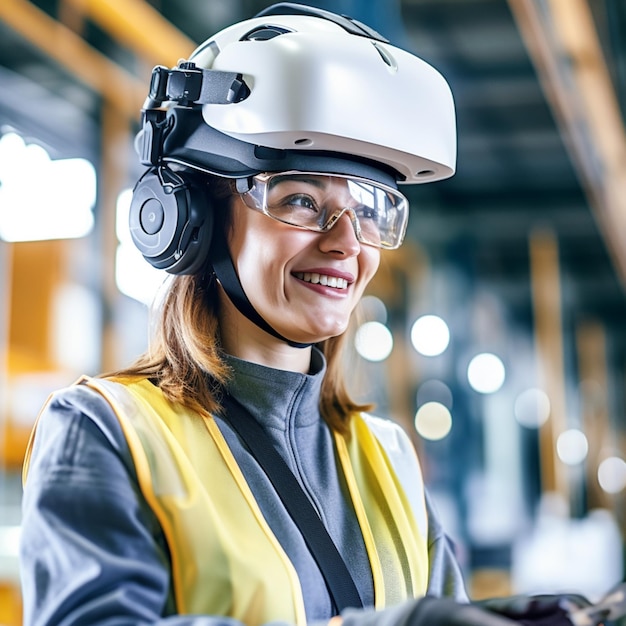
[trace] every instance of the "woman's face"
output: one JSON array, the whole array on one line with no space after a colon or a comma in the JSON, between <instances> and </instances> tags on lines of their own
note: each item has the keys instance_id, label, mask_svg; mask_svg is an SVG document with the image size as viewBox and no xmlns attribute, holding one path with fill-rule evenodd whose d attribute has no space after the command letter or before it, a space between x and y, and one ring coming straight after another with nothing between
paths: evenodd
<instances>
[{"instance_id":1,"label":"woman's face","mask_svg":"<svg viewBox=\"0 0 626 626\"><path fill-rule=\"evenodd\" d=\"M232 209L232 226L229 241L232 257L244 290L253 306L268 323L283 336L294 342L313 343L341 334L346 330L351 314L377 269L380 261L380 252L378 248L358 242L348 213L344 213L329 231L313 232L282 223L248 207L240 196L235 196ZM336 202L339 209L349 205L349 197L344 183L328 177L327 187L323 191L325 202ZM303 181L303 196L306 203L309 190ZM320 190L313 190L319 196Z\"/></svg>"}]
</instances>

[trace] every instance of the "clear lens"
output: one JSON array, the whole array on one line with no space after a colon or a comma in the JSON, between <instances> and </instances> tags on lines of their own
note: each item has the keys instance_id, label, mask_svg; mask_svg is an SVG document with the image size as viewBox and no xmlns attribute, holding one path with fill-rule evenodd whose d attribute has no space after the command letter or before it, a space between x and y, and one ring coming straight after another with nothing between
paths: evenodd
<instances>
[{"instance_id":1,"label":"clear lens","mask_svg":"<svg viewBox=\"0 0 626 626\"><path fill-rule=\"evenodd\" d=\"M284 223L318 232L329 230L345 212L349 214L357 237L362 243L388 249L398 248L404 237L408 219L408 202L402 194L394 189L367 179L350 176L295 172L263 174L252 177L252 188L241 195L246 205Z\"/></svg>"}]
</instances>

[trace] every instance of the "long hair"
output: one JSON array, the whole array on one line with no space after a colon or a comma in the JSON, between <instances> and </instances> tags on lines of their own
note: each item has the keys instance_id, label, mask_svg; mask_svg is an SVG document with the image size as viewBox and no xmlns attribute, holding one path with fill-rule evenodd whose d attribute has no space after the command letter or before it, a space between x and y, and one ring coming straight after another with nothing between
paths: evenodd
<instances>
[{"instance_id":1,"label":"long hair","mask_svg":"<svg viewBox=\"0 0 626 626\"><path fill-rule=\"evenodd\" d=\"M167 399L203 415L219 413L221 408L219 388L228 381L229 370L221 355L218 310L219 303L216 279L209 271L203 274L172 277L156 311L154 331L147 351L128 367L106 375L118 377L141 377L151 379L162 391ZM331 428L339 433L347 434L351 416L358 412L371 410L373 405L356 403L350 396L344 374L343 357L345 333L316 344L327 360L327 368L320 393L320 412ZM230 202L233 196L229 180L211 177L208 182L211 200L215 209L225 213L225 229L229 228Z\"/></svg>"}]
</instances>

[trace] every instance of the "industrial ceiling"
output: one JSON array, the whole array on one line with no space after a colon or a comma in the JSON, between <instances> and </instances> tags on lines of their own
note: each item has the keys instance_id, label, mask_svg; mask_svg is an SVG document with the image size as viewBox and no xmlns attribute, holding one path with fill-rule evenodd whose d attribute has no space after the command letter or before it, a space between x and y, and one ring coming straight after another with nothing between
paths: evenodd
<instances>
[{"instance_id":1,"label":"industrial ceiling","mask_svg":"<svg viewBox=\"0 0 626 626\"><path fill-rule=\"evenodd\" d=\"M618 326L625 306L626 247L623 243L626 196L623 186L624 144L622 115L625 85L624 48L625 3L608 0L579 1L507 0L419 0L358 2L348 1L313 3L370 22L395 44L413 50L441 70L450 82L457 104L459 143L458 171L454 178L438 185L425 186L415 193L416 216L410 233L426 248L443 255L462 250L477 277L494 283L513 305L528 303L528 239L531 229L549 227L557 234L564 276L571 282L576 309L609 318ZM0 120L49 145L54 154L99 158L101 139L97 131L104 100L127 113L130 125L136 122L152 64L172 64L215 30L250 15L271 3L249 0L225 3L208 0L160 0L149 4L140 0L4 0L0 9Z\"/></svg>"}]
</instances>

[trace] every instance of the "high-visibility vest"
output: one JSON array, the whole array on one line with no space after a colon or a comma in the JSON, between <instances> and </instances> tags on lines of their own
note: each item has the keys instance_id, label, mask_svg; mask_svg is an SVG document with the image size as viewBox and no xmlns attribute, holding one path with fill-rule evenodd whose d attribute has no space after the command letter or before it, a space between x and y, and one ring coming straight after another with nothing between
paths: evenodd
<instances>
[{"instance_id":1,"label":"high-visibility vest","mask_svg":"<svg viewBox=\"0 0 626 626\"><path fill-rule=\"evenodd\" d=\"M160 389L145 379L99 379L84 377L78 381L98 391L110 403L122 427L135 465L141 491L161 524L171 556L173 590L178 614L224 615L254 626L277 620L304 626L307 622L298 574L263 516L254 495L215 421L166 400ZM373 573L376 608L382 608L425 593L428 574L426 515L422 480L418 460L404 432L392 422L366 415L353 416L350 436L334 435L338 454L359 523Z\"/></svg>"}]
</instances>

